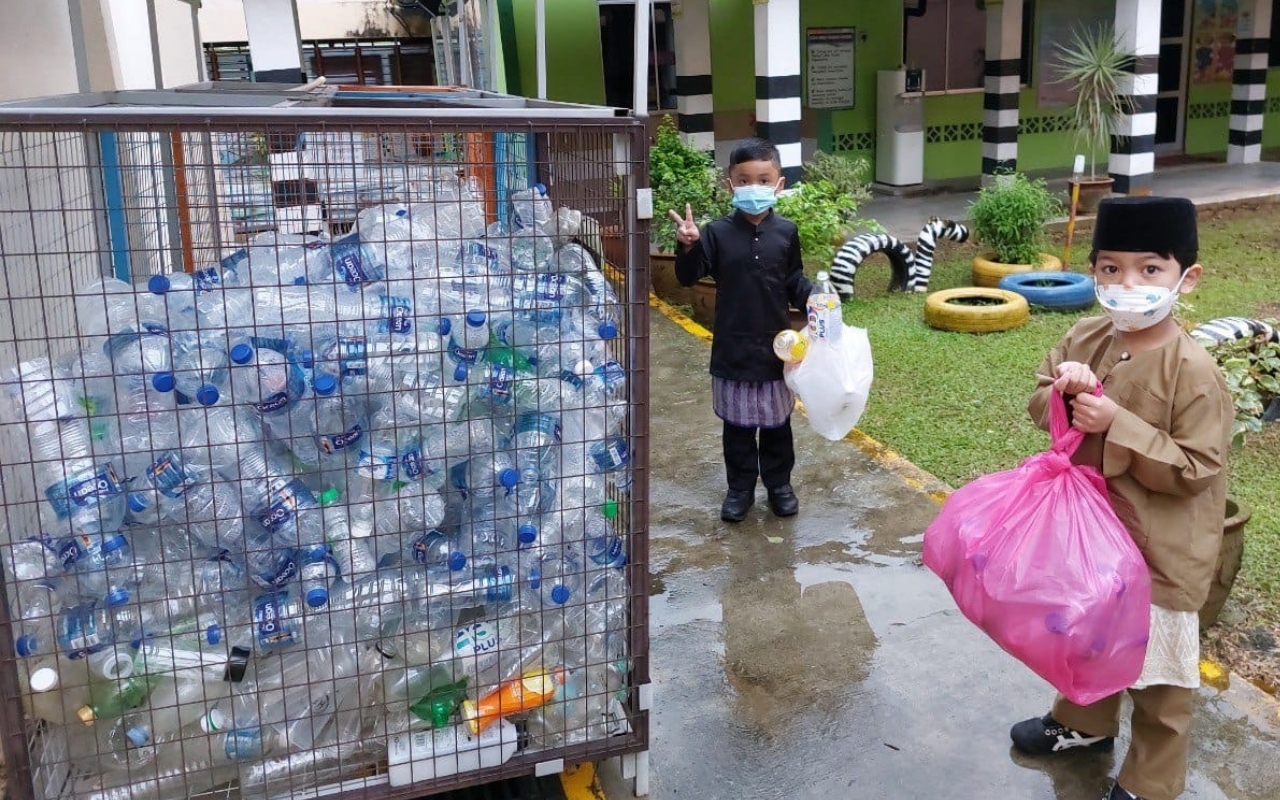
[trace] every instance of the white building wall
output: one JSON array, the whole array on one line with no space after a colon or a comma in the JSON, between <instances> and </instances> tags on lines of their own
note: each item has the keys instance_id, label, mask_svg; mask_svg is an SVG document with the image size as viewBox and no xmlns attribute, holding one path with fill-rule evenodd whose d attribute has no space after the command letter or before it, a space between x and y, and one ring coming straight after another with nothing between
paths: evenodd
<instances>
[{"instance_id":1,"label":"white building wall","mask_svg":"<svg viewBox=\"0 0 1280 800\"><path fill-rule=\"evenodd\" d=\"M77 85L69 13L65 2L11 2L0 2L0 75L6 76L0 82L0 101L37 96L75 92Z\"/></svg>"}]
</instances>

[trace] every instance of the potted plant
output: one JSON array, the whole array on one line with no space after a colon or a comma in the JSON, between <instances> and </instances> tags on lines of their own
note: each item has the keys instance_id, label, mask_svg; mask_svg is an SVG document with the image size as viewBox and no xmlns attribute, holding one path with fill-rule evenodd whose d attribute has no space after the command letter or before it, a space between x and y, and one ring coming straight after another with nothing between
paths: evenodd
<instances>
[{"instance_id":1,"label":"potted plant","mask_svg":"<svg viewBox=\"0 0 1280 800\"><path fill-rule=\"evenodd\" d=\"M654 214L652 225L651 267L654 290L657 295L677 304L689 303L692 299L689 290L679 285L674 274L675 226L666 214L669 209L683 214L687 204L691 206L700 224L729 212L728 192L719 184L717 171L708 155L689 146L682 140L672 116L666 115L658 128L650 152L650 185L653 192Z\"/></svg>"},{"instance_id":2,"label":"potted plant","mask_svg":"<svg viewBox=\"0 0 1280 800\"><path fill-rule=\"evenodd\" d=\"M1054 65L1061 75L1059 80L1073 85L1075 97L1069 112L1071 124L1076 131L1075 142L1086 151L1090 167L1088 180L1078 176L1071 182L1079 187L1078 209L1082 213L1095 214L1099 201L1110 192L1114 180L1108 176L1098 177L1096 167L1098 151L1108 154L1119 117L1131 108L1131 101L1121 88L1125 76L1130 75L1133 56L1125 52L1112 26L1102 25L1097 27L1076 30L1070 43L1061 45Z\"/></svg>"},{"instance_id":3,"label":"potted plant","mask_svg":"<svg viewBox=\"0 0 1280 800\"><path fill-rule=\"evenodd\" d=\"M1063 267L1059 258L1041 251L1045 243L1044 224L1062 213L1062 204L1049 190L1043 179L1032 180L1020 172L997 175L994 184L982 188L968 210L974 238L992 251L973 259L973 283L978 286L993 288L1008 274L1038 270L1059 270Z\"/></svg>"},{"instance_id":4,"label":"potted plant","mask_svg":"<svg viewBox=\"0 0 1280 800\"><path fill-rule=\"evenodd\" d=\"M1229 596L1242 564L1244 545L1244 529L1251 517L1251 509L1238 498L1228 495L1225 511L1223 537L1217 564L1206 602L1199 612L1199 623L1201 630L1206 630L1216 623Z\"/></svg>"}]
</instances>

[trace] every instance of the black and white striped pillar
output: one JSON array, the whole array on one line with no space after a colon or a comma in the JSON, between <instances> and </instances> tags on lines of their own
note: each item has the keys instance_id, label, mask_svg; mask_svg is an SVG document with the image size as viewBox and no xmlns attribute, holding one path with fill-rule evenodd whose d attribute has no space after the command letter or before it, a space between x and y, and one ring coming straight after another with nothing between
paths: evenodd
<instances>
[{"instance_id":1,"label":"black and white striped pillar","mask_svg":"<svg viewBox=\"0 0 1280 800\"><path fill-rule=\"evenodd\" d=\"M801 127L801 45L799 0L754 0L754 40L756 87L756 131L758 136L769 140L778 146L784 176L789 186L800 181L802 172Z\"/></svg>"},{"instance_id":2,"label":"black and white striped pillar","mask_svg":"<svg viewBox=\"0 0 1280 800\"><path fill-rule=\"evenodd\" d=\"M1241 4L1237 25L1227 159L1229 163L1255 163L1261 160L1263 127L1266 99L1266 87L1269 52L1269 38L1272 14L1272 0L1245 0Z\"/></svg>"},{"instance_id":3,"label":"black and white striped pillar","mask_svg":"<svg viewBox=\"0 0 1280 800\"><path fill-rule=\"evenodd\" d=\"M675 30L678 127L687 145L704 152L713 153L715 146L711 65L709 14L709 0L683 0L675 17Z\"/></svg>"},{"instance_id":4,"label":"black and white striped pillar","mask_svg":"<svg viewBox=\"0 0 1280 800\"><path fill-rule=\"evenodd\" d=\"M986 15L986 58L984 68L983 152L982 167L984 179L989 179L999 172L1016 170L1017 165L1023 0L1005 0L999 3L988 0Z\"/></svg>"},{"instance_id":5,"label":"black and white striped pillar","mask_svg":"<svg viewBox=\"0 0 1280 800\"><path fill-rule=\"evenodd\" d=\"M1162 0L1116 0L1115 28L1121 47L1133 56L1129 74L1121 83L1119 90L1129 98L1130 106L1127 112L1120 115L1112 140L1109 162L1109 174L1114 179L1113 192L1124 194L1150 194L1155 162L1156 105Z\"/></svg>"}]
</instances>

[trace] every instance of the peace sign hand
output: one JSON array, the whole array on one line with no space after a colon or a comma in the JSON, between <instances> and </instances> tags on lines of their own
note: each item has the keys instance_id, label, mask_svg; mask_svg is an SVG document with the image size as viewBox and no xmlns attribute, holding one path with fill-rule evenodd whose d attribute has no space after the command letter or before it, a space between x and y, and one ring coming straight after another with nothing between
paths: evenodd
<instances>
[{"instance_id":1,"label":"peace sign hand","mask_svg":"<svg viewBox=\"0 0 1280 800\"><path fill-rule=\"evenodd\" d=\"M686 204L686 210L683 218L674 210L668 210L669 216L676 225L676 237L680 244L688 246L698 241L700 237L700 232L693 218L691 204Z\"/></svg>"}]
</instances>

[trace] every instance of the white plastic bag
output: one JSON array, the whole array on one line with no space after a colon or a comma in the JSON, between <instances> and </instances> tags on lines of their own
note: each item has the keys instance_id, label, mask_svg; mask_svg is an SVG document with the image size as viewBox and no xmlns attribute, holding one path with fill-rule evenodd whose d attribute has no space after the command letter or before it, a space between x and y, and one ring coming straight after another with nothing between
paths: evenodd
<instances>
[{"instance_id":1,"label":"white plastic bag","mask_svg":"<svg viewBox=\"0 0 1280 800\"><path fill-rule=\"evenodd\" d=\"M807 354L800 363L786 366L784 373L787 386L800 397L811 425L818 434L831 441L842 439L854 428L864 411L873 379L872 355L866 329L845 325L839 341L833 344L829 339L814 339L810 341Z\"/></svg>"}]
</instances>

